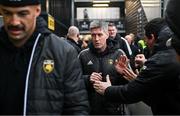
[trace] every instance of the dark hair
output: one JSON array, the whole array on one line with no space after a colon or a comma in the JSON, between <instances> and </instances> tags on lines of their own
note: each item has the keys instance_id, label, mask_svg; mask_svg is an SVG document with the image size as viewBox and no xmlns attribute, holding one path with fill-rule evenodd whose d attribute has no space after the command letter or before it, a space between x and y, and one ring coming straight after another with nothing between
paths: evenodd
<instances>
[{"instance_id":1,"label":"dark hair","mask_svg":"<svg viewBox=\"0 0 180 116\"><path fill-rule=\"evenodd\" d=\"M148 24L144 27L145 31L145 35L148 37L151 37L151 34L154 34L156 40L159 35L159 33L164 26L167 25L165 21L165 19L161 18L156 18L154 19L147 23Z\"/></svg>"}]
</instances>

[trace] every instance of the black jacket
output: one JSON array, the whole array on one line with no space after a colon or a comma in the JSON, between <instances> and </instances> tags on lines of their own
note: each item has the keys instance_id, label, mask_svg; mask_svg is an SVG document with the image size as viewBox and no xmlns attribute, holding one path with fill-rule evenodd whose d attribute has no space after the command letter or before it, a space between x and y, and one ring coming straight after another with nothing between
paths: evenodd
<instances>
[{"instance_id":1,"label":"black jacket","mask_svg":"<svg viewBox=\"0 0 180 116\"><path fill-rule=\"evenodd\" d=\"M110 79L113 85L118 85L125 84L128 82L118 74L115 69L114 64L115 60L121 55L124 54L122 50L121 50L116 47L115 48L113 44L109 39L107 43L108 45L107 49L103 52L101 53L97 53L97 50L93 47L92 42L89 47L89 48L84 50L80 52L79 57L80 60L82 65L84 78L85 78L86 85L89 95L90 106L91 108L90 114L97 115L118 114L124 114L124 108L123 104L117 103L119 104L109 102L104 99L104 97L95 92L95 91L92 84L89 79L92 72L101 72L103 77L103 81L105 81L105 78L108 73L110 75Z\"/></svg>"},{"instance_id":2,"label":"black jacket","mask_svg":"<svg viewBox=\"0 0 180 116\"><path fill-rule=\"evenodd\" d=\"M78 53L80 53L82 49L81 48L82 42L80 41L79 40L77 44L73 39L72 39L68 37L66 38L68 39L66 39L68 43L69 43L75 48Z\"/></svg>"},{"instance_id":3,"label":"black jacket","mask_svg":"<svg viewBox=\"0 0 180 116\"><path fill-rule=\"evenodd\" d=\"M147 60L139 76L128 84L124 86L112 86L107 88L105 92L105 97L109 100L124 103L132 103L143 100L144 101L151 106L154 115L180 114L180 81L179 77L180 73L180 65L177 61L176 59L176 55L175 51L171 48L166 47L165 43L168 38L169 38L168 33L169 29L165 28L159 35L159 36L153 51L153 55Z\"/></svg>"},{"instance_id":4,"label":"black jacket","mask_svg":"<svg viewBox=\"0 0 180 116\"><path fill-rule=\"evenodd\" d=\"M126 40L121 38L122 37L118 34L116 34L115 38L111 38L110 36L109 40L110 39L118 44L118 48L123 50L128 58L130 59L132 54L131 48L130 47Z\"/></svg>"},{"instance_id":5,"label":"black jacket","mask_svg":"<svg viewBox=\"0 0 180 116\"><path fill-rule=\"evenodd\" d=\"M45 24L41 18L38 18L37 28L34 34L23 47L19 48L14 47L11 43L7 38L6 33L3 28L0 32L0 63L2 67L0 67L0 114L11 114L18 113L22 114L23 108L25 114L37 114L50 115L54 114L58 115L63 114L88 114L88 103L87 94L82 77L82 72L80 63L77 57L77 53L73 47L66 42L47 30ZM30 53L37 41L37 45L35 47L34 52ZM15 111L12 111L13 108L21 110L19 112ZM20 105L16 105L16 101L20 101ZM18 96L18 97L11 92L13 92L16 94L22 94ZM17 108L10 105L21 106ZM20 88L22 91L19 91L15 88ZM32 63L30 60L30 56L32 56ZM10 96L8 100L5 96ZM17 83L18 84L9 85L13 83ZM9 99L13 102L12 103L8 103L11 102ZM16 99L10 98L15 97ZM7 93L12 93L8 95ZM20 82L20 86L18 86Z\"/></svg>"}]
</instances>

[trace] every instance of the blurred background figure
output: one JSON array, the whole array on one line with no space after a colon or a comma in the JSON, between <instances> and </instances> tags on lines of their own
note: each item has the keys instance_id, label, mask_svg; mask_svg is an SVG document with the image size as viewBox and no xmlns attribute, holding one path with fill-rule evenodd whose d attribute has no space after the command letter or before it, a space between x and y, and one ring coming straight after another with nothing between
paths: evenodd
<instances>
[{"instance_id":1,"label":"blurred background figure","mask_svg":"<svg viewBox=\"0 0 180 116\"><path fill-rule=\"evenodd\" d=\"M68 30L67 38L67 42L71 44L76 50L78 53L81 51L82 42L79 37L79 29L75 26L70 26Z\"/></svg>"},{"instance_id":2,"label":"blurred background figure","mask_svg":"<svg viewBox=\"0 0 180 116\"><path fill-rule=\"evenodd\" d=\"M127 41L128 40L126 40L120 36L117 32L117 29L115 24L111 22L108 24L108 30L110 38L111 39L118 44L119 48L123 50L128 58L130 59L132 54L131 48L130 47Z\"/></svg>"},{"instance_id":3,"label":"blurred background figure","mask_svg":"<svg viewBox=\"0 0 180 116\"><path fill-rule=\"evenodd\" d=\"M89 21L88 9L87 11L86 7L83 11L84 19L84 21Z\"/></svg>"}]
</instances>

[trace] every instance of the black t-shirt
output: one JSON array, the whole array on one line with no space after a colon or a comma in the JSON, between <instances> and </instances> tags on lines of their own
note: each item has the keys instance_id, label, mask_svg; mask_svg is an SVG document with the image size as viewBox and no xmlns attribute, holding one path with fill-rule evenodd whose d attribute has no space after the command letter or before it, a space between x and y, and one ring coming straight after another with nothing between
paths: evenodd
<instances>
[{"instance_id":1,"label":"black t-shirt","mask_svg":"<svg viewBox=\"0 0 180 116\"><path fill-rule=\"evenodd\" d=\"M19 115L23 114L24 99L25 83L26 79L26 75L28 67L30 57L34 41L34 39L29 39L28 41L23 47L19 48L14 47L10 41L6 38L5 37L4 41L0 41L0 115L4 114L5 115Z\"/></svg>"},{"instance_id":2,"label":"black t-shirt","mask_svg":"<svg viewBox=\"0 0 180 116\"><path fill-rule=\"evenodd\" d=\"M22 114L23 110L24 96L25 83L26 77L27 68L29 59L26 54L27 54L25 50L21 49L19 49L15 52L7 53L8 54L1 65L0 70L1 74L0 81L1 81L0 88L0 98L1 102L0 109L0 114L13 114L15 115ZM3 68L5 69L2 69Z\"/></svg>"}]
</instances>

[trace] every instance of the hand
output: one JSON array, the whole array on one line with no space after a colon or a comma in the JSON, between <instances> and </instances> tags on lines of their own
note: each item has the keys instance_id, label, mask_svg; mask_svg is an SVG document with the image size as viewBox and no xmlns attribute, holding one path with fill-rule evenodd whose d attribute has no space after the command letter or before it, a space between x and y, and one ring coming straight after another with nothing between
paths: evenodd
<instances>
[{"instance_id":1,"label":"hand","mask_svg":"<svg viewBox=\"0 0 180 116\"><path fill-rule=\"evenodd\" d=\"M110 83L109 75L107 75L106 78L106 82L96 81L95 82L93 85L93 86L96 91L97 92L102 95L104 95L104 93L107 87L111 86L111 81Z\"/></svg>"},{"instance_id":2,"label":"hand","mask_svg":"<svg viewBox=\"0 0 180 116\"><path fill-rule=\"evenodd\" d=\"M124 71L128 66L127 67L128 62L129 62L127 57L125 55L121 55L123 56L120 56L118 60L117 61L116 63L115 61L115 67L118 73L122 74L123 76Z\"/></svg>"},{"instance_id":3,"label":"hand","mask_svg":"<svg viewBox=\"0 0 180 116\"><path fill-rule=\"evenodd\" d=\"M90 77L90 82L93 83L96 81L102 81L102 73L93 72Z\"/></svg>"},{"instance_id":4,"label":"hand","mask_svg":"<svg viewBox=\"0 0 180 116\"><path fill-rule=\"evenodd\" d=\"M123 75L124 73L123 77L127 80L130 81L135 79L137 76L133 71L133 70L127 68L123 70Z\"/></svg>"},{"instance_id":5,"label":"hand","mask_svg":"<svg viewBox=\"0 0 180 116\"><path fill-rule=\"evenodd\" d=\"M125 55L121 55L123 56L120 56L118 60L115 64L116 71L122 75L123 75L124 78L129 81L135 79L137 76L132 70L128 68L128 60L126 56Z\"/></svg>"}]
</instances>

